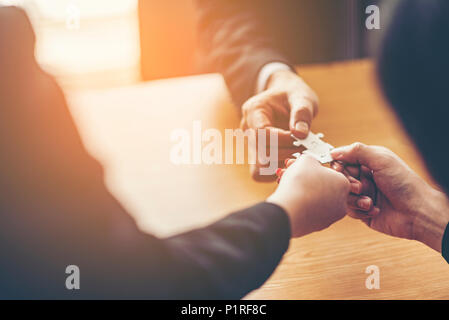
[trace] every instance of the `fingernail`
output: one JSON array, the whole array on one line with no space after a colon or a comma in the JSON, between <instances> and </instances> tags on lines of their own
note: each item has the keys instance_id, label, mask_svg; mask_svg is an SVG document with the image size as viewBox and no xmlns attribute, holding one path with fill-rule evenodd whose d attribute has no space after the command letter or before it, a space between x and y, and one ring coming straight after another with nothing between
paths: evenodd
<instances>
[{"instance_id":1,"label":"fingernail","mask_svg":"<svg viewBox=\"0 0 449 320\"><path fill-rule=\"evenodd\" d=\"M307 133L309 130L309 126L306 122L302 121L298 121L300 122L297 122L295 126L295 130L299 131L300 132Z\"/></svg>"},{"instance_id":2,"label":"fingernail","mask_svg":"<svg viewBox=\"0 0 449 320\"><path fill-rule=\"evenodd\" d=\"M283 175L286 170L284 169L282 169L279 175L279 178L282 178Z\"/></svg>"},{"instance_id":3,"label":"fingernail","mask_svg":"<svg viewBox=\"0 0 449 320\"><path fill-rule=\"evenodd\" d=\"M334 161L331 163L331 167L335 170L339 172L342 172L343 171L343 167L341 163Z\"/></svg>"},{"instance_id":4,"label":"fingernail","mask_svg":"<svg viewBox=\"0 0 449 320\"><path fill-rule=\"evenodd\" d=\"M280 168L279 167L276 171L276 175L279 177L281 173L282 169Z\"/></svg>"},{"instance_id":5,"label":"fingernail","mask_svg":"<svg viewBox=\"0 0 449 320\"><path fill-rule=\"evenodd\" d=\"M371 204L371 203L370 199L366 198L362 198L357 200L357 206L362 209L367 210L370 208Z\"/></svg>"}]
</instances>

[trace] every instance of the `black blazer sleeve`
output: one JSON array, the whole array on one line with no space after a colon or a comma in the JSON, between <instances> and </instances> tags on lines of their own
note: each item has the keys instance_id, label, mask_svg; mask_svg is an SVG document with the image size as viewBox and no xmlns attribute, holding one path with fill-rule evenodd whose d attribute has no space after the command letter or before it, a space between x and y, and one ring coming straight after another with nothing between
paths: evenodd
<instances>
[{"instance_id":1,"label":"black blazer sleeve","mask_svg":"<svg viewBox=\"0 0 449 320\"><path fill-rule=\"evenodd\" d=\"M201 50L200 59L204 71L213 72L220 72L223 76L230 91L234 102L239 108L246 100L254 94L257 75L262 66L270 62L281 62L289 64L289 60L284 53L280 51L275 43L274 36L270 30L267 16L270 12L269 1L235 0L224 1L218 0L196 0L198 11L198 25L199 41Z\"/></svg>"},{"instance_id":2,"label":"black blazer sleeve","mask_svg":"<svg viewBox=\"0 0 449 320\"><path fill-rule=\"evenodd\" d=\"M263 283L274 270L288 246L290 237L289 220L283 209L273 204L263 203L235 213L209 226L165 239L140 232L132 218L108 191L104 183L102 166L86 152L66 104L62 91L54 80L40 69L33 58L34 36L28 20L22 11L10 8L0 8L0 97L0 238L0 298L169 298L204 299L240 298ZM74 264L80 269L80 290L68 290L66 268Z\"/></svg>"},{"instance_id":3,"label":"black blazer sleeve","mask_svg":"<svg viewBox=\"0 0 449 320\"><path fill-rule=\"evenodd\" d=\"M449 224L448 224L445 229L445 230L442 241L442 255L447 262L449 263Z\"/></svg>"},{"instance_id":4,"label":"black blazer sleeve","mask_svg":"<svg viewBox=\"0 0 449 320\"><path fill-rule=\"evenodd\" d=\"M261 203L247 209L234 213L223 219L205 228L193 231L164 240L172 251L175 262L171 266L183 265L185 274L174 284L172 292L167 294L167 297L198 298L229 298L234 299L242 297L252 290L261 286L277 266L282 256L288 247L290 236L289 222L286 214L280 207L269 203ZM184 289L179 290L180 283Z\"/></svg>"}]
</instances>

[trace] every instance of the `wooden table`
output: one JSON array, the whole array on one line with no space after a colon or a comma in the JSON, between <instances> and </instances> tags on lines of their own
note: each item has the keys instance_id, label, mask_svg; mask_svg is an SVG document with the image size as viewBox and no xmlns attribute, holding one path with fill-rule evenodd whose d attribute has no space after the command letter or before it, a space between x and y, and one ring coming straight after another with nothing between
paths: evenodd
<instances>
[{"instance_id":1,"label":"wooden table","mask_svg":"<svg viewBox=\"0 0 449 320\"><path fill-rule=\"evenodd\" d=\"M108 187L133 215L143 230L165 236L212 222L232 211L265 199L276 187L275 183L263 184L252 181L246 165L174 165L169 160L169 152L174 143L170 141L170 133L177 128L191 129L193 120L201 120L203 129L210 128L236 128L239 123L239 116L231 102L223 81L219 75L212 74L199 76L150 82L135 86L103 91L73 93L69 95L71 108L88 149L105 165ZM441 256L418 242L396 239L373 231L361 223L346 217L326 230L293 240L281 264L264 286L248 295L249 299L449 299L449 268ZM330 143L337 146L359 141L387 146L396 152L421 174L427 176L419 158L392 114L385 105L377 90L371 61L354 62L300 67L300 73L317 92L321 101L319 114L313 124L313 132L323 132ZM380 290L369 290L365 287L366 269L370 264L380 267Z\"/></svg>"}]
</instances>

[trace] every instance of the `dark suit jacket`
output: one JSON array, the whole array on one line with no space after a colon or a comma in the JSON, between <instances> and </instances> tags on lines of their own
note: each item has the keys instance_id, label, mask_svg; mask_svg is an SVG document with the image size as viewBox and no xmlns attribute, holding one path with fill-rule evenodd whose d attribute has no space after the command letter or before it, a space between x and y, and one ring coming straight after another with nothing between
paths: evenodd
<instances>
[{"instance_id":1,"label":"dark suit jacket","mask_svg":"<svg viewBox=\"0 0 449 320\"><path fill-rule=\"evenodd\" d=\"M261 67L267 63L277 61L289 64L308 63L347 59L366 56L374 50L376 40L380 35L380 30L366 30L365 20L368 16L364 11L369 4L379 4L380 0L341 0L337 1L327 0L282 0L278 1L268 0L197 0L199 37L201 49L200 62L204 71L222 73L229 88L234 101L238 107L247 99L254 94L256 77ZM381 12L381 29L385 27L389 9L387 5ZM389 4L397 1L389 0Z\"/></svg>"},{"instance_id":2,"label":"dark suit jacket","mask_svg":"<svg viewBox=\"0 0 449 320\"><path fill-rule=\"evenodd\" d=\"M102 166L86 152L69 112L62 92L54 79L40 69L34 59L34 35L30 24L23 11L10 7L2 7L0 11L0 206L0 298L208 298L239 298L262 284L276 267L289 244L290 230L288 217L280 207L266 202L235 213L207 227L164 239L140 232L130 216L104 186ZM80 270L80 290L67 290L65 284L67 275L65 271L68 265L77 265Z\"/></svg>"}]
</instances>

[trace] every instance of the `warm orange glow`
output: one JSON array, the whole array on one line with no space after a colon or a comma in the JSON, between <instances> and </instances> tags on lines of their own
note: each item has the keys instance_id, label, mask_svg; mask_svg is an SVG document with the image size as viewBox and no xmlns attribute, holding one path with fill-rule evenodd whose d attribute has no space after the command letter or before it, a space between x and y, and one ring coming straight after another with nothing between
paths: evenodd
<instances>
[{"instance_id":1,"label":"warm orange glow","mask_svg":"<svg viewBox=\"0 0 449 320\"><path fill-rule=\"evenodd\" d=\"M7 1L2 3L17 4L26 10L32 21L36 34L36 58L42 66L56 76L64 87L75 88L85 88L115 86L133 83L139 80L139 68L140 58L139 35L137 9L137 0L43 0Z\"/></svg>"}]
</instances>

